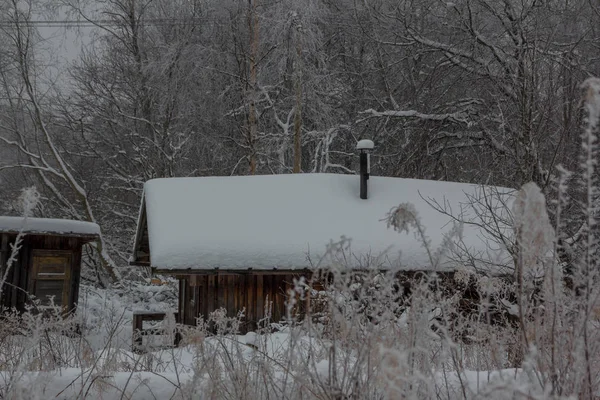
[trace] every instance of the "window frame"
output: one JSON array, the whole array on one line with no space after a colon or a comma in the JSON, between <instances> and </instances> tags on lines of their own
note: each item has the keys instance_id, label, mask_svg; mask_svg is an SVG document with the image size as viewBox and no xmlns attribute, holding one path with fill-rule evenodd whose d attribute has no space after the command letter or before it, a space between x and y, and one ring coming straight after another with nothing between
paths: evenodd
<instances>
[{"instance_id":1,"label":"window frame","mask_svg":"<svg viewBox=\"0 0 600 400\"><path fill-rule=\"evenodd\" d=\"M36 296L40 303L39 308L46 309L50 307L48 298L38 298L36 294L38 281L63 281L60 306L65 310L69 308L69 301L71 293L71 284L72 270L73 252L69 250L59 250L33 249L31 255L31 276L29 280L30 284L29 291L30 295ZM41 272L40 267L44 264L40 262L36 262L37 259L44 258L54 258L52 257L65 258L65 264L64 273ZM55 306L57 299L55 295Z\"/></svg>"}]
</instances>

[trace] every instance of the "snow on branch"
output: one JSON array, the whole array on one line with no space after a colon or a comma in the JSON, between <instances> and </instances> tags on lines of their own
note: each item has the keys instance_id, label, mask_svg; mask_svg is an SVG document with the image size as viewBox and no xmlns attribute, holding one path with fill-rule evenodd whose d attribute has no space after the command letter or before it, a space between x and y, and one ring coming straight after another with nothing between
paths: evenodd
<instances>
[{"instance_id":1,"label":"snow on branch","mask_svg":"<svg viewBox=\"0 0 600 400\"><path fill-rule=\"evenodd\" d=\"M405 118L413 118L425 120L442 121L450 121L464 123L468 125L471 123L466 119L467 115L463 112L436 114L427 114L419 112L415 110L407 110L401 111L395 110L377 111L373 109L368 109L358 113L372 117L382 117Z\"/></svg>"}]
</instances>

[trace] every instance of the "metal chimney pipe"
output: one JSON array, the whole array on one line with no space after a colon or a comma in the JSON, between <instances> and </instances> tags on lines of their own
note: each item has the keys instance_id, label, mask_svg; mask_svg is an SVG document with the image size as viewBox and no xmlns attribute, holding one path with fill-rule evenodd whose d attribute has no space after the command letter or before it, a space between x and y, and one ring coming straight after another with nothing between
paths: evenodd
<instances>
[{"instance_id":1,"label":"metal chimney pipe","mask_svg":"<svg viewBox=\"0 0 600 400\"><path fill-rule=\"evenodd\" d=\"M367 182L369 178L370 172L370 153L374 146L373 141L366 139L362 139L357 144L357 148L360 152L359 156L360 168L360 199L368 199L368 187Z\"/></svg>"}]
</instances>

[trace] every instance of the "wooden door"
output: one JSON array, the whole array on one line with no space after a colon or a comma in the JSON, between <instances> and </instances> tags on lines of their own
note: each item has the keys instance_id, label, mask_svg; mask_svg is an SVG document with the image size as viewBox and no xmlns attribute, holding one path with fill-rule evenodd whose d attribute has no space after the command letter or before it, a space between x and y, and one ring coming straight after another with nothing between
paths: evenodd
<instances>
[{"instance_id":1,"label":"wooden door","mask_svg":"<svg viewBox=\"0 0 600 400\"><path fill-rule=\"evenodd\" d=\"M50 250L33 250L32 259L32 274L29 285L29 293L35 296L40 302L42 307L51 305L50 298L53 296L54 305L63 307L65 309L69 308L70 289L71 278L72 252L68 251Z\"/></svg>"}]
</instances>

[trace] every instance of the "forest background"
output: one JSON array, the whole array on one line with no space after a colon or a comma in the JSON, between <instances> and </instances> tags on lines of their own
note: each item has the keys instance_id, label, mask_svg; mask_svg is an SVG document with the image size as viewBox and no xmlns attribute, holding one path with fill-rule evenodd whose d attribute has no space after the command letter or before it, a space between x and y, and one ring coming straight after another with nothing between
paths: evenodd
<instances>
[{"instance_id":1,"label":"forest background","mask_svg":"<svg viewBox=\"0 0 600 400\"><path fill-rule=\"evenodd\" d=\"M356 141L367 137L376 143L371 166L374 175L479 183L517 188L533 180L546 195L553 196L560 169L577 170L583 117L581 84L587 77L600 74L600 4L585 0L463 0L459 1L247 0L67 0L35 1L1 0L0 16L0 214L20 214L17 199L21 188L35 184L42 195L35 215L89 220L101 224L103 236L97 247L97 264L85 278L105 283L131 271L127 266L144 182L153 178L179 176L214 176L308 172L356 173L357 166ZM66 26L71 33L93 27L91 39L57 79L49 63L48 48L38 29L49 26ZM571 202L564 215L573 215L562 234L575 239L579 228L577 202ZM571 197L584 196L573 188Z\"/></svg>"}]
</instances>

